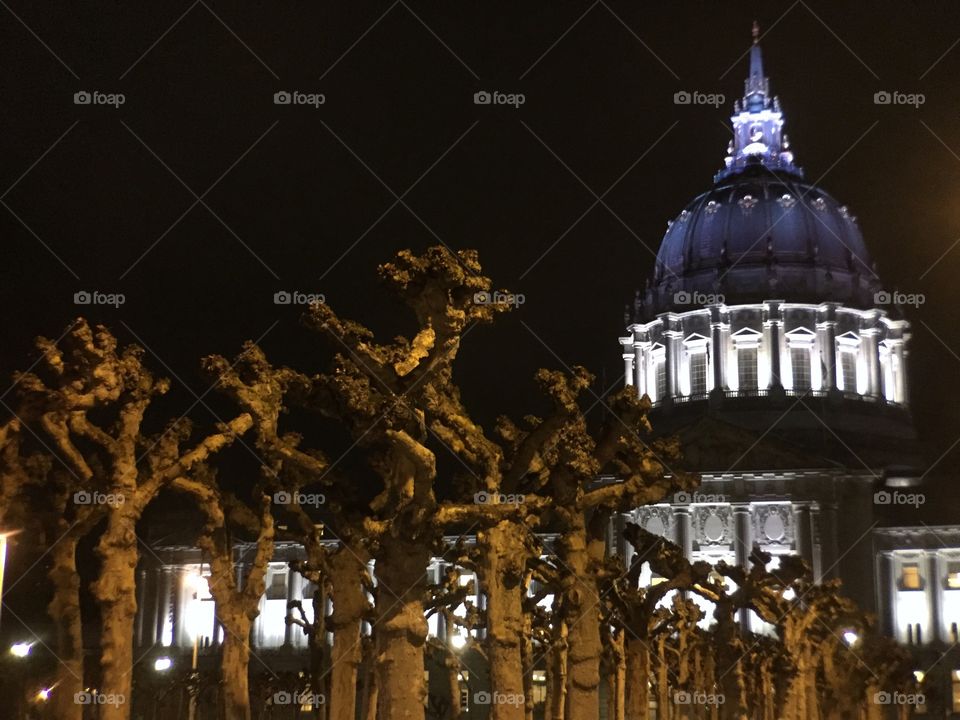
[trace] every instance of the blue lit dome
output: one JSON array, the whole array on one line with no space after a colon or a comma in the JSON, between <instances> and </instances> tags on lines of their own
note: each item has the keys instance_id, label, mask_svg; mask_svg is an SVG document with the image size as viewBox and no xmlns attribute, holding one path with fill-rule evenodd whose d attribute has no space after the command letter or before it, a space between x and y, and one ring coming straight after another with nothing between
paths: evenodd
<instances>
[{"instance_id":1,"label":"blue lit dome","mask_svg":"<svg viewBox=\"0 0 960 720\"><path fill-rule=\"evenodd\" d=\"M717 302L748 303L774 298L795 302L833 301L860 308L871 308L880 284L854 215L826 191L803 180L803 171L795 164L787 136L782 131L784 120L778 99L770 95L759 45L754 42L744 97L736 102L732 121L734 136L728 148L725 166L714 178L714 187L694 199L670 222L660 247L653 279L638 299L636 311L648 319L661 312Z\"/></svg>"}]
</instances>

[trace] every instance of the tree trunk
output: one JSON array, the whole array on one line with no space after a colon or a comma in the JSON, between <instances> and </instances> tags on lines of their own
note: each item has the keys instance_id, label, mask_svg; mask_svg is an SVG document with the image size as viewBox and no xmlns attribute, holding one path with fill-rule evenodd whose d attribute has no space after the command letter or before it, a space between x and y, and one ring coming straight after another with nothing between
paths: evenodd
<instances>
[{"instance_id":1,"label":"tree trunk","mask_svg":"<svg viewBox=\"0 0 960 720\"><path fill-rule=\"evenodd\" d=\"M553 614L554 631L553 644L550 651L551 663L551 688L548 720L565 720L565 715L567 680L568 635L566 623L563 618L560 608L563 602L558 602L559 598L555 598Z\"/></svg>"},{"instance_id":2,"label":"tree trunk","mask_svg":"<svg viewBox=\"0 0 960 720\"><path fill-rule=\"evenodd\" d=\"M648 720L649 714L649 693L650 661L649 648L644 640L631 635L626 642L626 681L625 714L626 720Z\"/></svg>"},{"instance_id":3,"label":"tree trunk","mask_svg":"<svg viewBox=\"0 0 960 720\"><path fill-rule=\"evenodd\" d=\"M316 587L312 598L313 628L308 634L308 641L310 676L310 692L316 696L322 696L326 701L325 684L327 673L325 669L326 663L326 619L327 593L325 583L321 582ZM325 720L328 709L327 702L312 704L313 711L312 716L318 720Z\"/></svg>"},{"instance_id":4,"label":"tree trunk","mask_svg":"<svg viewBox=\"0 0 960 720\"><path fill-rule=\"evenodd\" d=\"M359 720L376 720L378 693L376 665L376 645L372 638L365 638L362 642L361 685L361 694Z\"/></svg>"},{"instance_id":5,"label":"tree trunk","mask_svg":"<svg viewBox=\"0 0 960 720\"><path fill-rule=\"evenodd\" d=\"M615 631L613 638L614 642L616 662L614 673L614 692L613 715L607 720L625 720L625 695L626 673L625 642L625 633L622 628Z\"/></svg>"},{"instance_id":6,"label":"tree trunk","mask_svg":"<svg viewBox=\"0 0 960 720\"><path fill-rule=\"evenodd\" d=\"M423 602L426 589L425 568L429 565L430 549L421 543L403 538L403 532L394 537L383 538L376 564L378 585L377 600L378 619L375 627L378 649L378 720L424 720L426 691L424 673L424 647L428 631Z\"/></svg>"},{"instance_id":7,"label":"tree trunk","mask_svg":"<svg viewBox=\"0 0 960 720\"><path fill-rule=\"evenodd\" d=\"M362 659L361 624L367 603L362 579L366 573L366 555L357 555L357 549L343 545L329 560L332 588L333 610L330 620L333 639L330 686L329 720L356 720L356 706L358 671Z\"/></svg>"},{"instance_id":8,"label":"tree trunk","mask_svg":"<svg viewBox=\"0 0 960 720\"><path fill-rule=\"evenodd\" d=\"M505 520L486 530L478 533L479 565L480 580L486 596L486 625L487 629L486 648L489 666L492 702L490 713L491 720L524 720L524 677L521 656L521 644L523 640L523 616L521 591L525 567L526 552L523 540L525 528L512 521Z\"/></svg>"},{"instance_id":9,"label":"tree trunk","mask_svg":"<svg viewBox=\"0 0 960 720\"><path fill-rule=\"evenodd\" d=\"M568 720L599 720L600 659L602 648L599 626L599 593L597 585L594 559L598 551L602 559L604 550L603 541L592 536L588 542L584 518L578 514L560 542L564 563L573 576L573 581L565 592L565 618L569 625L567 698L566 703L566 712ZM599 541L600 548L595 547Z\"/></svg>"},{"instance_id":10,"label":"tree trunk","mask_svg":"<svg viewBox=\"0 0 960 720\"><path fill-rule=\"evenodd\" d=\"M658 720L669 720L672 697L671 699L668 673L669 668L666 651L666 636L660 635L657 646L658 650L657 681L657 716Z\"/></svg>"},{"instance_id":11,"label":"tree trunk","mask_svg":"<svg viewBox=\"0 0 960 720\"><path fill-rule=\"evenodd\" d=\"M450 710L448 716L448 720L459 720L462 716L460 685L460 663L453 650L448 646L443 649L443 662L447 676L448 691L450 695Z\"/></svg>"},{"instance_id":12,"label":"tree trunk","mask_svg":"<svg viewBox=\"0 0 960 720\"><path fill-rule=\"evenodd\" d=\"M534 720L534 709L533 674L537 660L534 649L532 615L528 612L523 612L523 636L521 642L521 665L523 672L524 704L524 720ZM523 591L525 596L527 588L525 584Z\"/></svg>"},{"instance_id":13,"label":"tree trunk","mask_svg":"<svg viewBox=\"0 0 960 720\"><path fill-rule=\"evenodd\" d=\"M221 678L219 712L219 720L251 720L248 673L250 649L249 642L252 620L247 614L240 612L222 612L218 610L218 618L224 628L220 672Z\"/></svg>"},{"instance_id":14,"label":"tree trunk","mask_svg":"<svg viewBox=\"0 0 960 720\"><path fill-rule=\"evenodd\" d=\"M101 674L100 695L106 698L104 704L100 706L100 720L127 720L130 716L133 662L133 625L137 608L135 585L135 572L138 556L135 528L137 518L133 508L133 498L126 498L126 502L108 513L107 525L99 541L96 551L101 563L98 579L91 588L101 610Z\"/></svg>"},{"instance_id":15,"label":"tree trunk","mask_svg":"<svg viewBox=\"0 0 960 720\"><path fill-rule=\"evenodd\" d=\"M76 565L76 551L78 539L68 532L50 550L51 566L47 574L53 588L53 597L48 607L48 612L55 625L58 664L56 673L55 690L51 695L51 715L59 720L82 720L83 705L75 702L75 695L83 691L84 671L81 614L79 597L80 581Z\"/></svg>"}]
</instances>

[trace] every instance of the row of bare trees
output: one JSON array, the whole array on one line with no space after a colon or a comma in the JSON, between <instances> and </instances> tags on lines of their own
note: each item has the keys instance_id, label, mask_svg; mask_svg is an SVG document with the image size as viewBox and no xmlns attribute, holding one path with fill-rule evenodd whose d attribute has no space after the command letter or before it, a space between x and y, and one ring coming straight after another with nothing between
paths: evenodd
<instances>
[{"instance_id":1,"label":"row of bare trees","mask_svg":"<svg viewBox=\"0 0 960 720\"><path fill-rule=\"evenodd\" d=\"M167 491L189 497L204 518L196 539L212 572L208 583L223 631L218 699L222 719L250 719L249 640L276 540L293 540L304 547L304 559L291 564L315 589L308 607L294 602L289 619L309 638L309 689L325 699L315 712L330 720L424 718L429 704L424 674L429 653L439 652L449 678L446 717L460 718L461 658L467 651L483 657L489 676L489 712L494 720L530 720L535 712L533 674L547 673L545 716L552 720L598 720L604 696L609 718L646 719L653 700L659 717L852 717L872 690L902 681L900 656L872 634L869 622L830 585L814 585L801 562L788 559L773 573L758 550L749 569L688 562L675 547L632 526L626 532L639 560L627 569L608 550L611 517L693 487L696 478L680 472L677 443L650 440L646 403L628 389L600 399L582 367L537 373L544 404L539 414L483 426L466 407L455 371L463 337L507 310L472 252L436 247L419 256L405 250L379 269L382 281L415 317L415 333L383 343L366 327L340 317L326 304L311 305L303 320L330 348L305 372L278 364L250 343L235 358L205 357L203 369L234 409L230 419L204 431L183 417L167 423L151 407L170 385L150 372L138 347L121 348L108 330L78 320L56 341L40 339L35 366L15 378L16 401L0 435L0 511L43 534L48 551L59 674L52 700L55 718L81 718L74 696L83 689L84 667L76 551L81 539L96 532L99 566L92 590L100 609L99 686L104 720L130 718L139 521L148 505ZM259 464L254 481L237 482L214 457L230 444L244 446ZM434 613L466 634L464 647L429 639L427 617ZM296 499L304 491L322 492L328 500L320 515L296 502L280 506L270 500L280 491ZM234 538L255 543L255 557L239 578L234 563ZM775 628L772 636L750 635L739 618L749 610ZM452 570L442 583L429 584L424 569L440 555ZM842 657L858 650L837 643L843 627L858 628L860 658ZM640 588L640 563L646 561L664 582ZM694 595L712 603L713 625L705 630ZM458 582L457 567L475 574L478 588ZM589 408L602 402L603 421L589 422ZM482 604L466 599L479 588Z\"/></svg>"}]
</instances>

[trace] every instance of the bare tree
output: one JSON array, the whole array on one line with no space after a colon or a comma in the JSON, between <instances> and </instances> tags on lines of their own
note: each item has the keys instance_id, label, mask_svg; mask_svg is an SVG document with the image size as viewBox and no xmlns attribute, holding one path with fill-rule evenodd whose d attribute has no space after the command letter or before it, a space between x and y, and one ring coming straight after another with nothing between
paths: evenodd
<instances>
[{"instance_id":1,"label":"bare tree","mask_svg":"<svg viewBox=\"0 0 960 720\"><path fill-rule=\"evenodd\" d=\"M257 508L248 507L218 486L215 474L201 468L190 476L177 477L172 484L174 489L189 494L204 515L205 523L198 539L198 545L209 560L211 571L208 587L215 602L217 620L224 630L220 662L219 717L223 720L251 720L249 681L250 635L253 622L259 614L259 605L265 590L266 571L273 554L275 533L270 496L258 489L255 493ZM239 530L255 538L255 555L239 579L236 571L234 537Z\"/></svg>"},{"instance_id":2,"label":"bare tree","mask_svg":"<svg viewBox=\"0 0 960 720\"><path fill-rule=\"evenodd\" d=\"M144 434L145 415L154 398L167 392L169 382L155 377L142 361L143 350L133 345L119 350L116 338L102 325L92 329L84 319L77 319L57 343L40 337L36 344L42 356L34 371L17 375L21 417L35 424L84 490L93 488L106 518L96 551L101 563L93 591L101 611L101 695L109 701L101 709L102 720L120 720L129 716L133 659L132 625L136 611L135 573L138 557L136 524L148 504L164 486L227 445L253 424L250 416L244 413L194 443L190 450L182 447L192 436L192 425L184 419L172 422L158 439Z\"/></svg>"}]
</instances>

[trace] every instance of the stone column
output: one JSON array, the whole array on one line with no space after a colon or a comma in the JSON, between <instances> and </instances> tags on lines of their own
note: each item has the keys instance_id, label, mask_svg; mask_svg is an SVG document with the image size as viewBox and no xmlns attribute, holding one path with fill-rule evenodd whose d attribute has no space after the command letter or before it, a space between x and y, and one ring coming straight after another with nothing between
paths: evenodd
<instances>
[{"instance_id":1,"label":"stone column","mask_svg":"<svg viewBox=\"0 0 960 720\"><path fill-rule=\"evenodd\" d=\"M137 571L137 579L136 586L138 611L135 618L135 647L142 647L144 643L144 638L145 616L147 608L147 582L148 574L146 568L140 567Z\"/></svg>"},{"instance_id":2,"label":"stone column","mask_svg":"<svg viewBox=\"0 0 960 720\"><path fill-rule=\"evenodd\" d=\"M173 570L169 567L163 567L158 569L159 577L159 588L158 592L155 632L156 638L158 643L162 644L164 639L164 631L167 619L172 616L172 604L171 589L173 584L172 580Z\"/></svg>"},{"instance_id":3,"label":"stone column","mask_svg":"<svg viewBox=\"0 0 960 720\"><path fill-rule=\"evenodd\" d=\"M821 576L817 581L838 578L839 567L838 558L838 542L837 507L835 503L824 503L821 507L819 518L820 522L821 558Z\"/></svg>"},{"instance_id":4,"label":"stone column","mask_svg":"<svg viewBox=\"0 0 960 720\"><path fill-rule=\"evenodd\" d=\"M896 350L900 366L896 381L900 390L901 403L905 405L909 404L908 362L908 352L905 342L897 343Z\"/></svg>"},{"instance_id":5,"label":"stone column","mask_svg":"<svg viewBox=\"0 0 960 720\"><path fill-rule=\"evenodd\" d=\"M290 602L300 598L302 585L302 577L299 572L292 569L287 569L287 601L288 605L287 616L291 615L294 611L290 607ZM284 648L291 648L294 644L294 633L301 631L299 627L287 622L285 629L283 645Z\"/></svg>"},{"instance_id":6,"label":"stone column","mask_svg":"<svg viewBox=\"0 0 960 720\"><path fill-rule=\"evenodd\" d=\"M793 505L794 528L795 536L795 552L801 556L813 569L814 561L813 536L811 521L811 509L809 505L803 504Z\"/></svg>"},{"instance_id":7,"label":"stone column","mask_svg":"<svg viewBox=\"0 0 960 720\"><path fill-rule=\"evenodd\" d=\"M927 582L923 592L927 595L930 618L930 630L924 644L943 642L952 642L952 638L944 638L941 619L943 611L942 606L942 581L938 564L937 551L925 553Z\"/></svg>"},{"instance_id":8,"label":"stone column","mask_svg":"<svg viewBox=\"0 0 960 720\"><path fill-rule=\"evenodd\" d=\"M136 639L138 647L153 647L157 642L158 617L162 601L161 595L161 570L152 558L147 560L139 575L139 593L137 623L137 635Z\"/></svg>"},{"instance_id":9,"label":"stone column","mask_svg":"<svg viewBox=\"0 0 960 720\"><path fill-rule=\"evenodd\" d=\"M770 375L768 388L772 390L783 389L781 374L781 329L782 321L780 309L781 301L774 300L765 302L765 311L767 318L764 324L768 330L770 366Z\"/></svg>"},{"instance_id":10,"label":"stone column","mask_svg":"<svg viewBox=\"0 0 960 720\"><path fill-rule=\"evenodd\" d=\"M735 532L734 544L736 564L747 569L749 565L749 558L752 548L752 529L751 525L752 517L750 505L746 503L733 504ZM742 629L746 632L750 630L750 619L747 610L740 610L739 619Z\"/></svg>"},{"instance_id":11,"label":"stone column","mask_svg":"<svg viewBox=\"0 0 960 720\"><path fill-rule=\"evenodd\" d=\"M818 323L818 333L821 343L821 358L826 370L826 375L823 379L824 389L829 393L837 394L838 390L837 385L837 353L836 340L835 309L832 304L827 304L826 309L823 315L824 319Z\"/></svg>"},{"instance_id":12,"label":"stone column","mask_svg":"<svg viewBox=\"0 0 960 720\"><path fill-rule=\"evenodd\" d=\"M719 320L711 322L711 358L714 390L723 390L726 384L723 375L723 355L724 349L723 345L721 324Z\"/></svg>"},{"instance_id":13,"label":"stone column","mask_svg":"<svg viewBox=\"0 0 960 720\"><path fill-rule=\"evenodd\" d=\"M182 643L184 629L183 628L184 620L183 595L184 573L183 569L178 567L173 570L172 577L171 591L172 601L172 641L171 645L174 647L180 647Z\"/></svg>"},{"instance_id":14,"label":"stone column","mask_svg":"<svg viewBox=\"0 0 960 720\"><path fill-rule=\"evenodd\" d=\"M693 550L693 537L691 528L692 524L691 519L691 507L688 505L676 505L672 507L675 531L674 535L676 544L679 546L687 560L691 559Z\"/></svg>"},{"instance_id":15,"label":"stone column","mask_svg":"<svg viewBox=\"0 0 960 720\"><path fill-rule=\"evenodd\" d=\"M666 393L667 397L662 399L671 402L678 394L679 379L678 374L680 355L680 333L674 330L664 330L665 347Z\"/></svg>"},{"instance_id":16,"label":"stone column","mask_svg":"<svg viewBox=\"0 0 960 720\"><path fill-rule=\"evenodd\" d=\"M865 355L867 375L867 395L876 400L880 395L881 388L880 377L879 348L878 343L879 329L874 327L860 329L862 351Z\"/></svg>"},{"instance_id":17,"label":"stone column","mask_svg":"<svg viewBox=\"0 0 960 720\"><path fill-rule=\"evenodd\" d=\"M634 344L635 360L634 359L635 382L638 392L638 396L649 395L648 383L647 380L648 374L647 367L649 360L647 350L650 344L647 342Z\"/></svg>"},{"instance_id":18,"label":"stone column","mask_svg":"<svg viewBox=\"0 0 960 720\"><path fill-rule=\"evenodd\" d=\"M622 358L624 362L624 374L625 384L631 387L634 383L634 353L623 353Z\"/></svg>"}]
</instances>

